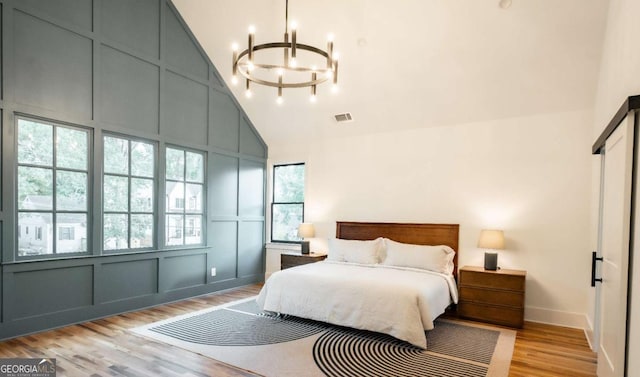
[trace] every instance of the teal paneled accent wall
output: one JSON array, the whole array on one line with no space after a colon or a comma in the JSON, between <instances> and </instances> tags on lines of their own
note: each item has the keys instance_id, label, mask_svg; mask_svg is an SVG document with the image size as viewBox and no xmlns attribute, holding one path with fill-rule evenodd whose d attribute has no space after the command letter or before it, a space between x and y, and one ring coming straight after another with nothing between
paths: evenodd
<instances>
[{"instance_id":1,"label":"teal paneled accent wall","mask_svg":"<svg viewBox=\"0 0 640 377\"><path fill-rule=\"evenodd\" d=\"M182 19L170 0L0 0L0 33L2 52L0 62L1 193L0 208L0 339L11 337L261 281L264 277L266 145ZM59 259L21 259L17 257L16 182L16 120L18 116L89 128L92 132L93 160L91 164L89 254ZM116 133L151 141L157 145L157 197L154 249L138 252L107 253L102 250L102 160L102 137L104 133ZM204 232L207 243L194 247L164 247L164 146L173 146L205 152L207 171ZM215 266L216 276L209 274Z\"/></svg>"}]
</instances>

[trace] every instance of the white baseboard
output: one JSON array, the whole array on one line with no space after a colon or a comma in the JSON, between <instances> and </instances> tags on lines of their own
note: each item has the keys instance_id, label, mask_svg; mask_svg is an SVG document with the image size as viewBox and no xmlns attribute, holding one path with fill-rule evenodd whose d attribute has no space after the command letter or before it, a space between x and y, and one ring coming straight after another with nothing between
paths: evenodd
<instances>
[{"instance_id":1,"label":"white baseboard","mask_svg":"<svg viewBox=\"0 0 640 377\"><path fill-rule=\"evenodd\" d=\"M592 351L596 352L595 341L594 336L595 336L594 332L594 328L593 324L590 319L589 316L585 316L587 322L587 326L584 330L587 341Z\"/></svg>"},{"instance_id":2,"label":"white baseboard","mask_svg":"<svg viewBox=\"0 0 640 377\"><path fill-rule=\"evenodd\" d=\"M525 309L525 320L533 322L543 323L573 328L582 329L586 331L588 328L592 328L589 323L587 316L583 313L568 312L544 308L527 306Z\"/></svg>"}]
</instances>

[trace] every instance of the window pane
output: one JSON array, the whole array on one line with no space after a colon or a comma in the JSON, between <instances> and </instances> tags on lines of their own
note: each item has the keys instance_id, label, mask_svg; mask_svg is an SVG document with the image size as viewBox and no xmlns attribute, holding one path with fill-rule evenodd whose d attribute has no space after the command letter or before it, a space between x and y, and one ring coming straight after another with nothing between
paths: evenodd
<instances>
[{"instance_id":1,"label":"window pane","mask_svg":"<svg viewBox=\"0 0 640 377\"><path fill-rule=\"evenodd\" d=\"M148 248L153 246L153 215L143 215L135 214L131 216L131 248Z\"/></svg>"},{"instance_id":2,"label":"window pane","mask_svg":"<svg viewBox=\"0 0 640 377\"><path fill-rule=\"evenodd\" d=\"M128 211L128 178L124 177L105 175L104 178L104 193L103 197L104 207L104 211L109 212L124 212Z\"/></svg>"},{"instance_id":3,"label":"window pane","mask_svg":"<svg viewBox=\"0 0 640 377\"><path fill-rule=\"evenodd\" d=\"M166 245L183 245L183 215L167 215L166 220Z\"/></svg>"},{"instance_id":4,"label":"window pane","mask_svg":"<svg viewBox=\"0 0 640 377\"><path fill-rule=\"evenodd\" d=\"M128 248L128 224L127 215L121 214L104 214L104 249L109 250L124 249Z\"/></svg>"},{"instance_id":5,"label":"window pane","mask_svg":"<svg viewBox=\"0 0 640 377\"><path fill-rule=\"evenodd\" d=\"M170 148L166 148L166 178L168 179L182 181L184 180L184 167L185 163L184 158L184 153L182 150L178 150Z\"/></svg>"},{"instance_id":6,"label":"window pane","mask_svg":"<svg viewBox=\"0 0 640 377\"><path fill-rule=\"evenodd\" d=\"M53 126L47 125L25 120L19 118L18 125L18 162L21 163L48 166L52 166L53 162Z\"/></svg>"},{"instance_id":7,"label":"window pane","mask_svg":"<svg viewBox=\"0 0 640 377\"><path fill-rule=\"evenodd\" d=\"M154 148L152 144L137 142L131 142L131 174L137 176L148 177L152 178L154 175Z\"/></svg>"},{"instance_id":8,"label":"window pane","mask_svg":"<svg viewBox=\"0 0 640 377\"><path fill-rule=\"evenodd\" d=\"M74 253L87 251L87 220L85 214L71 214L65 213L56 215L57 238L56 253Z\"/></svg>"},{"instance_id":9,"label":"window pane","mask_svg":"<svg viewBox=\"0 0 640 377\"><path fill-rule=\"evenodd\" d=\"M186 184L185 203L187 212L191 212L202 213L202 204L203 186L198 184Z\"/></svg>"},{"instance_id":10,"label":"window pane","mask_svg":"<svg viewBox=\"0 0 640 377\"><path fill-rule=\"evenodd\" d=\"M88 136L88 132L62 127L58 127L56 130L56 166L59 168L65 168L83 170L87 170L88 150L88 146L87 142Z\"/></svg>"},{"instance_id":11,"label":"window pane","mask_svg":"<svg viewBox=\"0 0 640 377\"><path fill-rule=\"evenodd\" d=\"M203 183L204 177L204 166L203 155L199 153L186 152L186 180L193 182Z\"/></svg>"},{"instance_id":12,"label":"window pane","mask_svg":"<svg viewBox=\"0 0 640 377\"><path fill-rule=\"evenodd\" d=\"M85 211L87 208L87 173L72 172L66 171L56 171L56 210L74 210Z\"/></svg>"},{"instance_id":13,"label":"window pane","mask_svg":"<svg viewBox=\"0 0 640 377\"><path fill-rule=\"evenodd\" d=\"M202 244L202 236L201 232L202 224L202 216L198 216L188 215L185 221L185 244Z\"/></svg>"},{"instance_id":14,"label":"window pane","mask_svg":"<svg viewBox=\"0 0 640 377\"><path fill-rule=\"evenodd\" d=\"M304 202L304 164L294 165L278 166L274 167L274 202Z\"/></svg>"},{"instance_id":15,"label":"window pane","mask_svg":"<svg viewBox=\"0 0 640 377\"><path fill-rule=\"evenodd\" d=\"M128 174L128 148L129 144L128 140L111 137L104 137L104 173Z\"/></svg>"},{"instance_id":16,"label":"window pane","mask_svg":"<svg viewBox=\"0 0 640 377\"><path fill-rule=\"evenodd\" d=\"M178 212L182 213L185 208L184 187L184 183L174 182L166 181L166 212Z\"/></svg>"},{"instance_id":17,"label":"window pane","mask_svg":"<svg viewBox=\"0 0 640 377\"><path fill-rule=\"evenodd\" d=\"M300 239L297 234L299 224L302 222L303 216L303 204L274 204L272 212L272 239L279 241L299 241Z\"/></svg>"},{"instance_id":18,"label":"window pane","mask_svg":"<svg viewBox=\"0 0 640 377\"><path fill-rule=\"evenodd\" d=\"M49 210L53 209L53 170L48 169L20 166L18 168L18 209L43 210Z\"/></svg>"},{"instance_id":19,"label":"window pane","mask_svg":"<svg viewBox=\"0 0 640 377\"><path fill-rule=\"evenodd\" d=\"M19 213L18 218L18 227L20 231L18 245L18 256L28 256L49 254L53 254L53 236L52 232L53 222L51 213Z\"/></svg>"},{"instance_id":20,"label":"window pane","mask_svg":"<svg viewBox=\"0 0 640 377\"><path fill-rule=\"evenodd\" d=\"M131 212L153 212L153 180L147 179L131 178Z\"/></svg>"}]
</instances>

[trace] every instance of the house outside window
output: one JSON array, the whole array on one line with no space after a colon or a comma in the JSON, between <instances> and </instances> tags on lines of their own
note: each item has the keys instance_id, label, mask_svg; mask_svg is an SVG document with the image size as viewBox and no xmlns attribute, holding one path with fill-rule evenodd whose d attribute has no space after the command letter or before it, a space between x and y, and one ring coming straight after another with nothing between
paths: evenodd
<instances>
[{"instance_id":1,"label":"house outside window","mask_svg":"<svg viewBox=\"0 0 640 377\"><path fill-rule=\"evenodd\" d=\"M166 154L166 233L165 245L169 246L205 244L202 229L204 221L205 169L205 153L189 150L177 147L166 147Z\"/></svg>"},{"instance_id":2,"label":"house outside window","mask_svg":"<svg viewBox=\"0 0 640 377\"><path fill-rule=\"evenodd\" d=\"M50 122L17 117L16 133L17 143L17 222L16 232L25 229L24 234L18 234L18 257L28 257L69 253L83 253L88 252L86 240L88 231L89 208L88 203L89 191L90 131L82 128L58 124ZM65 227L74 229L78 242L63 242L55 236ZM33 232L28 231L33 226Z\"/></svg>"},{"instance_id":3,"label":"house outside window","mask_svg":"<svg viewBox=\"0 0 640 377\"><path fill-rule=\"evenodd\" d=\"M104 170L103 183L103 250L121 250L150 248L154 247L155 227L155 209L154 205L155 181L155 162L156 158L155 145L146 141L136 140L118 136L104 136L103 143L104 158L103 163Z\"/></svg>"},{"instance_id":4,"label":"house outside window","mask_svg":"<svg viewBox=\"0 0 640 377\"><path fill-rule=\"evenodd\" d=\"M273 169L273 199L271 209L271 238L272 242L298 242L301 240L297 233L299 224L304 221L304 201L305 179L305 163L297 163L295 164L275 165Z\"/></svg>"}]
</instances>

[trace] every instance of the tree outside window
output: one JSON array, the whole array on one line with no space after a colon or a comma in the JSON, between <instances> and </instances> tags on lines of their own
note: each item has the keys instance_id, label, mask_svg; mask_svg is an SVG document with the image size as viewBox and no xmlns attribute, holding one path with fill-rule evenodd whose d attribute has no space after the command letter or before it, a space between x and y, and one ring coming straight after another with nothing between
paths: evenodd
<instances>
[{"instance_id":1,"label":"tree outside window","mask_svg":"<svg viewBox=\"0 0 640 377\"><path fill-rule=\"evenodd\" d=\"M113 136L105 136L103 142L104 147L103 206L103 250L122 250L127 249L150 248L154 246L154 225L155 211L154 207L155 173L155 147L152 143Z\"/></svg>"},{"instance_id":2,"label":"tree outside window","mask_svg":"<svg viewBox=\"0 0 640 377\"><path fill-rule=\"evenodd\" d=\"M90 132L84 129L18 117L17 122L17 177L18 257L53 254L87 252L88 214L88 190L89 174L88 169ZM54 237L64 228L72 228L77 242L71 242ZM35 229L30 234L29 228Z\"/></svg>"},{"instance_id":3,"label":"tree outside window","mask_svg":"<svg viewBox=\"0 0 640 377\"><path fill-rule=\"evenodd\" d=\"M166 245L170 246L203 244L202 227L204 216L204 173L205 169L203 153L172 147L167 147L166 153Z\"/></svg>"},{"instance_id":4,"label":"tree outside window","mask_svg":"<svg viewBox=\"0 0 640 377\"><path fill-rule=\"evenodd\" d=\"M271 216L271 239L275 242L299 242L300 240L297 233L298 227L304 220L304 211L305 167L304 163L296 163L298 164L274 165L273 192L273 198Z\"/></svg>"}]
</instances>

